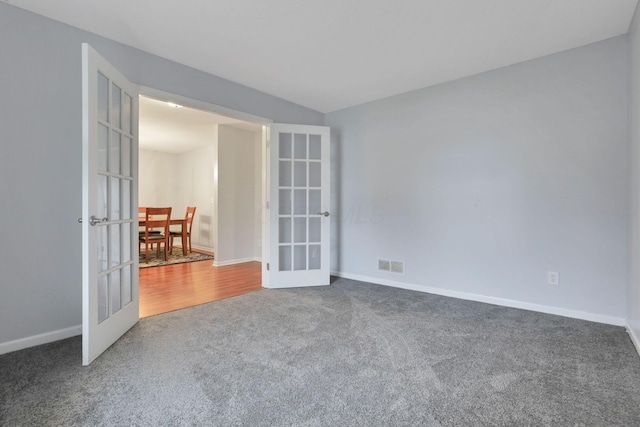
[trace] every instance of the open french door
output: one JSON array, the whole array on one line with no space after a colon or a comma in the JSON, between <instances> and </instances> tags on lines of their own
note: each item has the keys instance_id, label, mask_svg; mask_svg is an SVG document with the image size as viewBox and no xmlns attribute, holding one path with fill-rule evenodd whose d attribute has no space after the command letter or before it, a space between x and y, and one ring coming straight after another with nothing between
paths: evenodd
<instances>
[{"instance_id":1,"label":"open french door","mask_svg":"<svg viewBox=\"0 0 640 427\"><path fill-rule=\"evenodd\" d=\"M330 281L330 132L329 127L282 124L271 124L269 136L269 258L269 267L264 285L270 288L281 288L328 285Z\"/></svg>"},{"instance_id":2,"label":"open french door","mask_svg":"<svg viewBox=\"0 0 640 427\"><path fill-rule=\"evenodd\" d=\"M83 365L88 365L136 323L139 317L137 237L138 145L138 89L86 43L82 46L83 142L83 202L82 213L83 279Z\"/></svg>"}]
</instances>

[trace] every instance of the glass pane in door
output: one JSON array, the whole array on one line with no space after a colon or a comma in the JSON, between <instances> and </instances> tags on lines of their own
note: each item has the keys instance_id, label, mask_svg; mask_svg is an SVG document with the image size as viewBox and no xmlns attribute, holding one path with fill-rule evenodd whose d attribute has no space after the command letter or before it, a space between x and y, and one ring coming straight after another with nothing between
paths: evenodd
<instances>
[{"instance_id":1,"label":"glass pane in door","mask_svg":"<svg viewBox=\"0 0 640 427\"><path fill-rule=\"evenodd\" d=\"M125 93L124 97L122 115L122 120L123 124L122 129L125 134L131 134L132 128L132 114L131 114L133 107L133 100L130 95Z\"/></svg>"},{"instance_id":2,"label":"glass pane in door","mask_svg":"<svg viewBox=\"0 0 640 427\"><path fill-rule=\"evenodd\" d=\"M97 178L96 199L96 216L100 218L106 217L108 214L107 196L108 188L108 180L107 176L99 174Z\"/></svg>"},{"instance_id":3,"label":"glass pane in door","mask_svg":"<svg viewBox=\"0 0 640 427\"><path fill-rule=\"evenodd\" d=\"M132 271L131 264L122 269L121 277L122 297L122 306L124 306L132 301Z\"/></svg>"},{"instance_id":4,"label":"glass pane in door","mask_svg":"<svg viewBox=\"0 0 640 427\"><path fill-rule=\"evenodd\" d=\"M291 229L291 218L285 218L280 218L279 221L280 226L279 227L279 243L291 243L292 240L291 235L292 234Z\"/></svg>"},{"instance_id":5,"label":"glass pane in door","mask_svg":"<svg viewBox=\"0 0 640 427\"><path fill-rule=\"evenodd\" d=\"M290 215L292 212L292 208L291 189L280 189L279 192L279 215Z\"/></svg>"},{"instance_id":6,"label":"glass pane in door","mask_svg":"<svg viewBox=\"0 0 640 427\"><path fill-rule=\"evenodd\" d=\"M108 151L109 129L106 125L98 124L98 171L107 171L108 165Z\"/></svg>"},{"instance_id":7,"label":"glass pane in door","mask_svg":"<svg viewBox=\"0 0 640 427\"><path fill-rule=\"evenodd\" d=\"M307 215L307 190L302 189L295 189L294 192L294 215Z\"/></svg>"},{"instance_id":8,"label":"glass pane in door","mask_svg":"<svg viewBox=\"0 0 640 427\"><path fill-rule=\"evenodd\" d=\"M131 177L131 138L126 136L122 138L122 144L121 148L122 154L122 166L121 173L126 177Z\"/></svg>"},{"instance_id":9,"label":"glass pane in door","mask_svg":"<svg viewBox=\"0 0 640 427\"><path fill-rule=\"evenodd\" d=\"M321 254L320 245L309 245L309 270L317 270L321 268Z\"/></svg>"},{"instance_id":10,"label":"glass pane in door","mask_svg":"<svg viewBox=\"0 0 640 427\"><path fill-rule=\"evenodd\" d=\"M124 223L120 226L122 226L122 262L132 261L131 250L131 223Z\"/></svg>"},{"instance_id":11,"label":"glass pane in door","mask_svg":"<svg viewBox=\"0 0 640 427\"><path fill-rule=\"evenodd\" d=\"M120 220L120 179L116 177L112 177L110 180L110 189L111 191L109 204L110 208L109 216L111 220Z\"/></svg>"},{"instance_id":12,"label":"glass pane in door","mask_svg":"<svg viewBox=\"0 0 640 427\"><path fill-rule=\"evenodd\" d=\"M119 174L121 169L121 160L120 156L121 144L121 133L113 131L112 135L110 147L110 154L109 171L116 174Z\"/></svg>"},{"instance_id":13,"label":"glass pane in door","mask_svg":"<svg viewBox=\"0 0 640 427\"><path fill-rule=\"evenodd\" d=\"M307 148L306 139L307 135L303 134L294 134L294 159L307 159Z\"/></svg>"},{"instance_id":14,"label":"glass pane in door","mask_svg":"<svg viewBox=\"0 0 640 427\"><path fill-rule=\"evenodd\" d=\"M321 241L321 217L309 217L309 242L318 243Z\"/></svg>"},{"instance_id":15,"label":"glass pane in door","mask_svg":"<svg viewBox=\"0 0 640 427\"><path fill-rule=\"evenodd\" d=\"M309 159L314 160L321 160L321 135L309 135Z\"/></svg>"},{"instance_id":16,"label":"glass pane in door","mask_svg":"<svg viewBox=\"0 0 640 427\"><path fill-rule=\"evenodd\" d=\"M307 239L307 217L295 217L294 220L294 243L306 243Z\"/></svg>"},{"instance_id":17,"label":"glass pane in door","mask_svg":"<svg viewBox=\"0 0 640 427\"><path fill-rule=\"evenodd\" d=\"M306 187L307 183L307 162L301 161L294 161L294 187Z\"/></svg>"},{"instance_id":18,"label":"glass pane in door","mask_svg":"<svg viewBox=\"0 0 640 427\"><path fill-rule=\"evenodd\" d=\"M112 267L117 267L120 263L120 243L121 239L120 230L120 224L113 224L109 226L110 228L110 253L111 251L110 259L110 263Z\"/></svg>"},{"instance_id":19,"label":"glass pane in door","mask_svg":"<svg viewBox=\"0 0 640 427\"><path fill-rule=\"evenodd\" d=\"M100 272L106 271L109 267L108 254L108 231L106 226L98 226L96 232L97 230L97 270Z\"/></svg>"},{"instance_id":20,"label":"glass pane in door","mask_svg":"<svg viewBox=\"0 0 640 427\"><path fill-rule=\"evenodd\" d=\"M290 187L292 182L291 172L292 168L291 161L286 161L281 160L279 164L279 183L281 187Z\"/></svg>"},{"instance_id":21,"label":"glass pane in door","mask_svg":"<svg viewBox=\"0 0 640 427\"><path fill-rule=\"evenodd\" d=\"M292 147L291 134L285 133L280 133L279 138L279 158L284 159L292 159Z\"/></svg>"},{"instance_id":22,"label":"glass pane in door","mask_svg":"<svg viewBox=\"0 0 640 427\"><path fill-rule=\"evenodd\" d=\"M306 245L295 245L294 248L294 270L306 270L306 249L307 249Z\"/></svg>"},{"instance_id":23,"label":"glass pane in door","mask_svg":"<svg viewBox=\"0 0 640 427\"><path fill-rule=\"evenodd\" d=\"M279 271L292 271L292 253L291 246L287 246L280 246L279 251Z\"/></svg>"},{"instance_id":24,"label":"glass pane in door","mask_svg":"<svg viewBox=\"0 0 640 427\"><path fill-rule=\"evenodd\" d=\"M121 198L122 196L121 204L122 202L122 219L132 219L132 210L131 203L132 205L131 195L131 180L124 179L122 182L122 193Z\"/></svg>"},{"instance_id":25,"label":"glass pane in door","mask_svg":"<svg viewBox=\"0 0 640 427\"><path fill-rule=\"evenodd\" d=\"M110 285L111 297L111 310L112 314L120 310L122 306L121 301L121 291L120 270L115 270L110 276L111 281Z\"/></svg>"},{"instance_id":26,"label":"glass pane in door","mask_svg":"<svg viewBox=\"0 0 640 427\"><path fill-rule=\"evenodd\" d=\"M108 78L101 73L98 73L97 82L98 86L97 90L98 116L98 120L107 123L109 122L109 82Z\"/></svg>"},{"instance_id":27,"label":"glass pane in door","mask_svg":"<svg viewBox=\"0 0 640 427\"><path fill-rule=\"evenodd\" d=\"M112 84L112 99L111 103L112 107L111 112L112 125L117 129L121 129L121 105L122 99L121 90L116 84Z\"/></svg>"},{"instance_id":28,"label":"glass pane in door","mask_svg":"<svg viewBox=\"0 0 640 427\"><path fill-rule=\"evenodd\" d=\"M309 213L313 215L318 215L321 211L321 190L309 190Z\"/></svg>"},{"instance_id":29,"label":"glass pane in door","mask_svg":"<svg viewBox=\"0 0 640 427\"><path fill-rule=\"evenodd\" d=\"M309 162L309 187L321 187L321 162Z\"/></svg>"},{"instance_id":30,"label":"glass pane in door","mask_svg":"<svg viewBox=\"0 0 640 427\"><path fill-rule=\"evenodd\" d=\"M109 317L108 310L109 310L108 303L108 291L109 283L108 285L109 275L105 274L98 277L98 321L101 322L105 320Z\"/></svg>"}]
</instances>

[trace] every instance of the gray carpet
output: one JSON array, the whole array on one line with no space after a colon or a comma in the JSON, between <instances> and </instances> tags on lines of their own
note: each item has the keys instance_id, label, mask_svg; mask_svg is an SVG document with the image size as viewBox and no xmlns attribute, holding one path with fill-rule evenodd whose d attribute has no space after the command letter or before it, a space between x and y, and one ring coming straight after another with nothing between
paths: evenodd
<instances>
[{"instance_id":1,"label":"gray carpet","mask_svg":"<svg viewBox=\"0 0 640 427\"><path fill-rule=\"evenodd\" d=\"M323 289L267 290L144 319L89 367L81 367L81 341L78 337L0 356L0 424L4 426L129 425L207 425L384 426L407 425L444 426L550 425L625 426L640 425L640 359L623 328L378 286L342 279Z\"/></svg>"}]
</instances>

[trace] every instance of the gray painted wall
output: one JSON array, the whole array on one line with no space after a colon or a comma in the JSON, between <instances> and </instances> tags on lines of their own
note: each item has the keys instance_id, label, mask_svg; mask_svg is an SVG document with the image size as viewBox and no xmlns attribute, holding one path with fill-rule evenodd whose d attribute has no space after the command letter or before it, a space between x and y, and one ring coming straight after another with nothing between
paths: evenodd
<instances>
[{"instance_id":1,"label":"gray painted wall","mask_svg":"<svg viewBox=\"0 0 640 427\"><path fill-rule=\"evenodd\" d=\"M629 245L629 281L627 297L627 322L640 352L640 268L639 264L640 258L640 13L637 9L632 23L629 36L630 56L630 154L629 158L631 173L630 198L630 222Z\"/></svg>"},{"instance_id":2,"label":"gray painted wall","mask_svg":"<svg viewBox=\"0 0 640 427\"><path fill-rule=\"evenodd\" d=\"M81 42L88 42L135 83L235 109L277 121L318 125L323 123L323 114L169 61L8 5L0 2L0 95L0 141L2 148L0 159L0 219L0 270L2 274L0 289L0 344L6 342L75 326L81 324L81 230L77 220L81 213Z\"/></svg>"},{"instance_id":3,"label":"gray painted wall","mask_svg":"<svg viewBox=\"0 0 640 427\"><path fill-rule=\"evenodd\" d=\"M325 121L332 129L334 199L332 205L340 208L333 223L334 239L332 269L351 275L398 282L594 314L622 319L626 316L627 249L629 177L627 131L627 39L622 37L433 87L328 114ZM405 275L377 272L377 258L405 261ZM546 284L549 269L560 273L560 286Z\"/></svg>"}]
</instances>

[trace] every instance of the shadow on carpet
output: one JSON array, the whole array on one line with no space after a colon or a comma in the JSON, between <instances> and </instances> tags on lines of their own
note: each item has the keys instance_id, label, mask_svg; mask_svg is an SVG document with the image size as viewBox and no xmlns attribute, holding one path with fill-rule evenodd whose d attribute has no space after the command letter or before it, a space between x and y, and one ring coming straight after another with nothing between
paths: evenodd
<instances>
[{"instance_id":1,"label":"shadow on carpet","mask_svg":"<svg viewBox=\"0 0 640 427\"><path fill-rule=\"evenodd\" d=\"M149 252L149 263L145 262L145 257L144 248L139 255L139 267L144 268L161 266L207 260L213 260L215 256L201 252L193 251L184 256L181 247L173 247L173 254L170 254L166 262L164 259L162 251L159 258L155 249Z\"/></svg>"}]
</instances>

